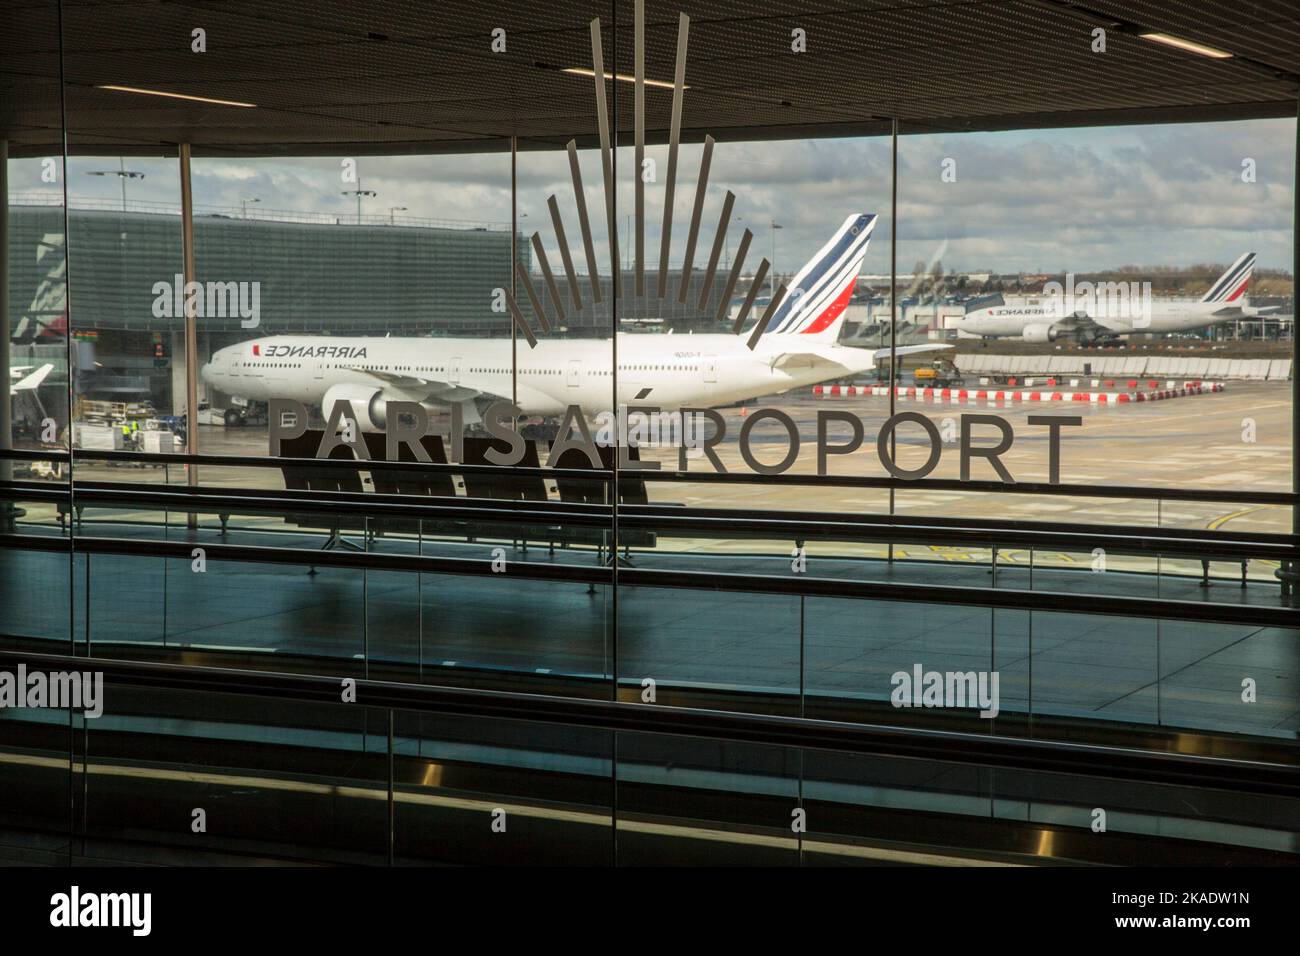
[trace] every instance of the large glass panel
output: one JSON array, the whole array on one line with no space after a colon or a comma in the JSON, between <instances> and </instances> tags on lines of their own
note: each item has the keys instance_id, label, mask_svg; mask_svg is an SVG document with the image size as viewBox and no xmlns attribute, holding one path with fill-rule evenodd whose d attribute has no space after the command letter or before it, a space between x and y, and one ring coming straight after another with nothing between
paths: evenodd
<instances>
[{"instance_id":1,"label":"large glass panel","mask_svg":"<svg viewBox=\"0 0 1300 956\"><path fill-rule=\"evenodd\" d=\"M926 356L907 360L903 402L935 420L976 412L1001 417L1016 436L1003 461L1018 482L1050 479L1047 430L1029 424L1029 416L1078 416L1083 422L1062 428L1058 480L1074 484L1289 490L1291 427L1289 304L1293 242L1289 209L1294 180L1294 119L954 134L906 124L899 151L899 263L911 288L902 315L950 350L964 381L951 389L925 387ZM1180 527L1253 528L1289 529L1289 509L1187 503L1162 510L1160 523ZM1017 514L1150 524L1149 509L1134 522L1126 505L1116 500L1095 517L1054 498L1017 506ZM982 461L971 477L997 478Z\"/></svg>"},{"instance_id":2,"label":"large glass panel","mask_svg":"<svg viewBox=\"0 0 1300 956\"><path fill-rule=\"evenodd\" d=\"M108 683L103 686L104 714L76 729L76 751L81 756L73 790L78 852L84 859L120 862L157 862L216 865L239 860L308 858L316 861L365 865L383 864L389 860L389 712L364 707L257 700L236 695L186 693Z\"/></svg>"},{"instance_id":3,"label":"large glass panel","mask_svg":"<svg viewBox=\"0 0 1300 956\"><path fill-rule=\"evenodd\" d=\"M68 326L67 253L64 210L67 176L61 125L59 4L40 0L17 15L7 17L0 44L4 78L0 83L0 262L0 475L0 577L0 642L7 653L36 651L67 653L74 626L71 592L75 567L65 535L70 472L66 461L69 438L68 380L72 345ZM0 855L7 864L51 864L67 859L70 712L18 710L8 700L0 710ZM33 713L51 720L32 720Z\"/></svg>"},{"instance_id":4,"label":"large glass panel","mask_svg":"<svg viewBox=\"0 0 1300 956\"><path fill-rule=\"evenodd\" d=\"M462 719L396 712L394 726L394 857L397 862L417 864L605 866L614 860L612 805L612 736L608 732L486 719Z\"/></svg>"},{"instance_id":5,"label":"large glass panel","mask_svg":"<svg viewBox=\"0 0 1300 956\"><path fill-rule=\"evenodd\" d=\"M843 75L875 60L880 37L922 36L951 6L755 17L620 0L544 10L368 11L343 26L328 7L284 18L239 2L205 8L37 3L2 41L5 291L0 446L0 633L8 652L50 651L804 717L1277 756L1298 728L1300 668L1284 607L1294 602L1293 408L1295 120L1251 118L1073 127L1067 110L1008 127L1039 91L989 103L925 59L843 96ZM980 841L1015 857L1005 828L1065 841L1107 797L1101 782L614 731L149 691L119 686L102 721L55 709L3 713L5 779L23 799L0 800L0 845L42 862L73 849L93 859L135 860L184 837L193 859L312 856L334 862L919 862L915 848L958 845L953 818L980 819ZM1290 807L1151 788L1119 789L1114 830L1198 844L1293 850ZM237 822L190 840L193 809Z\"/></svg>"},{"instance_id":6,"label":"large glass panel","mask_svg":"<svg viewBox=\"0 0 1300 956\"><path fill-rule=\"evenodd\" d=\"M790 748L732 743L663 735L620 733L616 741L618 861L619 865L794 866L800 863L799 806L801 775L800 753Z\"/></svg>"},{"instance_id":7,"label":"large glass panel","mask_svg":"<svg viewBox=\"0 0 1300 956\"><path fill-rule=\"evenodd\" d=\"M202 317L199 353L204 364L201 400L209 404L199 432L208 453L315 457L327 422L338 405L337 429L353 417L362 434L377 436L377 443L354 437L353 454L384 458L388 401L426 402L428 456L436 463L449 461L451 419L445 398L461 386L465 429L478 424L479 397L510 398L510 319L499 291L510 286L512 248L526 258L526 250L511 238L511 187L508 143L484 143L481 156L354 156L338 148L308 159L205 157L193 160L196 206L196 269L215 281L239 283L249 309ZM266 404L272 398L300 402L307 408L307 434L276 451L269 440ZM402 486L395 474L367 475L365 488L383 493L435 493L430 475ZM230 476L218 469L203 482L229 483ZM296 487L299 475L284 474L286 487Z\"/></svg>"}]
</instances>

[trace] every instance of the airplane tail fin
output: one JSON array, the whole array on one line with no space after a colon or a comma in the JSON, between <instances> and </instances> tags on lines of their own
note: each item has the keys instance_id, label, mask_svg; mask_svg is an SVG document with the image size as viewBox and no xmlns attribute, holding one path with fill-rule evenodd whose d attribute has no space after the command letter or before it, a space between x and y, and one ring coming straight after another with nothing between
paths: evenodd
<instances>
[{"instance_id":1,"label":"airplane tail fin","mask_svg":"<svg viewBox=\"0 0 1300 956\"><path fill-rule=\"evenodd\" d=\"M1253 251L1244 254L1215 281L1202 299L1201 302L1228 303L1234 302L1242 296L1249 283L1257 256Z\"/></svg>"},{"instance_id":2,"label":"airplane tail fin","mask_svg":"<svg viewBox=\"0 0 1300 956\"><path fill-rule=\"evenodd\" d=\"M852 214L809 262L804 265L787 285L786 295L769 324L765 337L792 336L810 344L833 344L839 337L848 304L853 292L877 218L874 214Z\"/></svg>"}]
</instances>

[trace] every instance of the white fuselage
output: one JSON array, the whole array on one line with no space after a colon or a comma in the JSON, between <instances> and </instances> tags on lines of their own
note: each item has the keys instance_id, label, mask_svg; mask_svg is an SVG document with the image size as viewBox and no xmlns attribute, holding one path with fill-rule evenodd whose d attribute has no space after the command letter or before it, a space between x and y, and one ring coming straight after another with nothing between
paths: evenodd
<instances>
[{"instance_id":1,"label":"white fuselage","mask_svg":"<svg viewBox=\"0 0 1300 956\"><path fill-rule=\"evenodd\" d=\"M449 338L274 336L219 349L201 372L205 382L224 393L252 400L291 399L318 405L333 386L377 387L389 399L443 403L515 396L523 415L560 416L569 405L580 405L589 416L612 408L615 379L618 403L638 403L673 410L686 406L713 407L859 373L874 367L873 352L845 346L797 342L800 336L767 336L750 352L744 337L724 334L682 335L618 334L617 376L611 339L543 339L532 349L525 340Z\"/></svg>"},{"instance_id":2,"label":"white fuselage","mask_svg":"<svg viewBox=\"0 0 1300 956\"><path fill-rule=\"evenodd\" d=\"M1246 306L1228 310L1223 302L1204 302L1193 300L1154 300L1151 305L1149 315L1122 316L1113 322L1103 319L1097 321L1116 335L1135 333L1168 333L1200 329L1246 315L1255 315L1259 311ZM1038 301L1031 300L1024 304L995 306L971 312L955 324L960 331L985 337L1024 337L1027 328L1050 327L1056 323L1069 320L1076 312L1067 310L1060 298L1046 297ZM1059 337L1067 337L1071 332L1062 329Z\"/></svg>"}]
</instances>

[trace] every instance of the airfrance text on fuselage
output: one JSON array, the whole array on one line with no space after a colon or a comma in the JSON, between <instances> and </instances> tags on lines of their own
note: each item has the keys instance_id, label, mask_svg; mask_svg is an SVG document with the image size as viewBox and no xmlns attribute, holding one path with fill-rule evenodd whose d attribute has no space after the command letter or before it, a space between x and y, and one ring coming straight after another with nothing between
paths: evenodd
<instances>
[{"instance_id":1,"label":"airfrance text on fuselage","mask_svg":"<svg viewBox=\"0 0 1300 956\"><path fill-rule=\"evenodd\" d=\"M367 347L326 345L312 346L268 345L264 346L254 346L253 357L320 357L343 358L367 358Z\"/></svg>"}]
</instances>

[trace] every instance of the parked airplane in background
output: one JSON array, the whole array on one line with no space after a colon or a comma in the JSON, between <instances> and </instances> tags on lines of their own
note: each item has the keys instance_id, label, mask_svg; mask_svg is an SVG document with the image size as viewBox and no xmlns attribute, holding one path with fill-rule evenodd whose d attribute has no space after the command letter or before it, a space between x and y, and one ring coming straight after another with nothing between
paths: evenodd
<instances>
[{"instance_id":1,"label":"parked airplane in background","mask_svg":"<svg viewBox=\"0 0 1300 956\"><path fill-rule=\"evenodd\" d=\"M986 298L955 324L958 330L986 338L1018 337L1030 342L1048 342L1067 337L1093 341L1139 332L1162 333L1193 330L1244 317L1271 313L1276 309L1257 309L1241 304L1257 258L1254 252L1244 254L1213 283L1201 301L1155 299L1146 294L1144 302L1126 292L1133 283L1097 283L1095 292L1085 297L1045 293L1028 297L1022 305L1007 305L1000 295L991 304ZM1118 302L1119 296L1108 296L1105 286L1126 286L1123 302Z\"/></svg>"},{"instance_id":2,"label":"parked airplane in background","mask_svg":"<svg viewBox=\"0 0 1300 956\"><path fill-rule=\"evenodd\" d=\"M53 364L45 364L25 376L23 374L33 367L29 366L12 367L9 371L10 377L10 395L16 395L21 391L33 391L38 388L53 369Z\"/></svg>"},{"instance_id":3,"label":"parked airplane in background","mask_svg":"<svg viewBox=\"0 0 1300 956\"><path fill-rule=\"evenodd\" d=\"M512 375L512 341L504 338L438 338L275 336L222 348L202 370L203 381L222 392L250 400L293 399L322 406L328 415L338 401L349 401L362 429L383 429L389 401L419 402L430 406L462 403L467 425L479 421L483 409L494 401L514 399L524 415L560 417L569 405L579 405L591 417L612 407L612 342L608 339L540 339L535 349L519 343L517 382ZM676 410L683 407L714 407L865 372L890 355L888 349L869 351L836 344L876 220L873 214L851 214L826 244L792 279L789 293L752 351L745 336L728 334L618 334L617 401ZM946 345L921 345L897 348L898 355L952 347Z\"/></svg>"}]
</instances>

